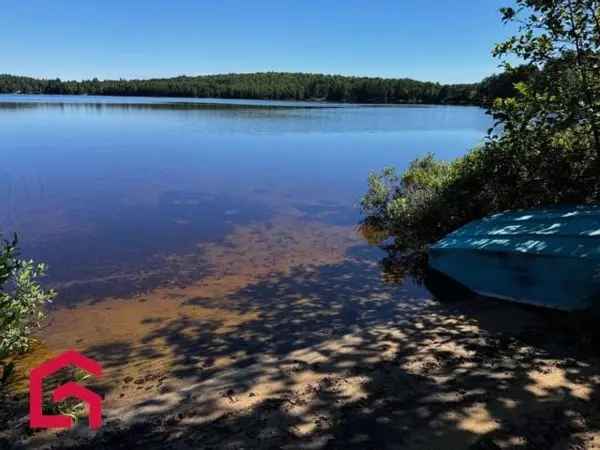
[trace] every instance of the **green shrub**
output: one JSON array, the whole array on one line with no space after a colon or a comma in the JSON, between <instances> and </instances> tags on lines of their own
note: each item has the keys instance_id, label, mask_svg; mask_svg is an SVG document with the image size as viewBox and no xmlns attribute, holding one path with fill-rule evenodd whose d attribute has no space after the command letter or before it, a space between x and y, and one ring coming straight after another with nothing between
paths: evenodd
<instances>
[{"instance_id":1,"label":"green shrub","mask_svg":"<svg viewBox=\"0 0 600 450\"><path fill-rule=\"evenodd\" d=\"M394 251L421 250L448 233L471 221L499 211L568 203L587 203L599 200L597 184L599 179L592 174L598 162L585 136L567 130L548 139L534 138L524 133L517 140L508 135L488 141L485 145L450 163L435 160L432 155L413 161L408 169L400 176L391 168L369 175L369 188L361 203L365 225L381 231L377 235L380 241L389 237L395 238Z\"/></svg>"},{"instance_id":2,"label":"green shrub","mask_svg":"<svg viewBox=\"0 0 600 450\"><path fill-rule=\"evenodd\" d=\"M31 333L40 323L44 316L43 306L55 296L55 292L44 290L38 283L37 279L45 274L46 267L42 264L37 264L30 260L19 259L16 238L11 242L2 240L0 250L0 359L3 369L0 381L5 383L14 365L6 360L9 356L29 350L31 343Z\"/></svg>"},{"instance_id":3,"label":"green shrub","mask_svg":"<svg viewBox=\"0 0 600 450\"><path fill-rule=\"evenodd\" d=\"M366 225L376 229L386 230L389 236L402 236L402 241L398 243L400 247L418 247L424 233L430 233L435 226L435 221L427 220L426 216L431 215L433 205L437 203L440 194L453 177L453 165L437 161L430 154L425 157L414 161L405 173L399 176L393 168L386 168L380 173L372 173L369 177L369 190L362 200L361 205L363 211L367 216ZM428 231L418 225L427 223ZM384 233L380 238L388 237Z\"/></svg>"}]
</instances>

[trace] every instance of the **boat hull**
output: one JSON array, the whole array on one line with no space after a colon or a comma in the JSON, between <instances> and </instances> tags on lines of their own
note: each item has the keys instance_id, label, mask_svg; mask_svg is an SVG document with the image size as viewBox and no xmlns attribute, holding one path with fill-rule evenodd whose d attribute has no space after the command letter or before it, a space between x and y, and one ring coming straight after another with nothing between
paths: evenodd
<instances>
[{"instance_id":1,"label":"boat hull","mask_svg":"<svg viewBox=\"0 0 600 450\"><path fill-rule=\"evenodd\" d=\"M569 311L587 310L593 308L595 300L600 299L600 280L596 280L598 270L587 261L547 257L538 257L534 255L520 255L496 253L472 254L465 252L434 251L430 252L430 267L450 277L480 295L522 303Z\"/></svg>"},{"instance_id":2,"label":"boat hull","mask_svg":"<svg viewBox=\"0 0 600 450\"><path fill-rule=\"evenodd\" d=\"M580 220L574 212L562 209L530 211L526 214L498 215L470 224L448 236L431 247L429 254L429 264L431 268L449 277L483 297L490 297L566 311L596 310L600 304L600 260L598 256L600 245L600 216L597 209L588 214L582 214L581 227L575 220ZM599 226L594 226L597 217Z\"/></svg>"}]
</instances>

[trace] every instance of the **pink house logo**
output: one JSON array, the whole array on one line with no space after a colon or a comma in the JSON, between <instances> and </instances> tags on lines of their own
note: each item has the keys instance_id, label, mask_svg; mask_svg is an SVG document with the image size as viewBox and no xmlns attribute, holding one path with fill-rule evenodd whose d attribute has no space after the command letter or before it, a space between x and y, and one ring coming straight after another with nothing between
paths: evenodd
<instances>
[{"instance_id":1,"label":"pink house logo","mask_svg":"<svg viewBox=\"0 0 600 450\"><path fill-rule=\"evenodd\" d=\"M30 395L29 399L30 413L30 428L72 428L74 419L65 415L44 415L42 408L43 397L42 390L43 380L54 373L65 367L73 365L98 377L102 375L102 368L99 363L73 350L69 350L31 370L30 375ZM53 402L59 402L69 398L76 398L86 403L89 411L88 421L91 429L99 429L102 424L102 399L100 395L74 382L69 382L60 386L53 391L52 398Z\"/></svg>"}]
</instances>

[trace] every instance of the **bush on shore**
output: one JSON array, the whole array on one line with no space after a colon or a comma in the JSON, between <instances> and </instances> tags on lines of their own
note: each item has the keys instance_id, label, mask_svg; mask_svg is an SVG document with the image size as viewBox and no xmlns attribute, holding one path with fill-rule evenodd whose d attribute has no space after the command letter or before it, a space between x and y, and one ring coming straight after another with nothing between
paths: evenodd
<instances>
[{"instance_id":1,"label":"bush on shore","mask_svg":"<svg viewBox=\"0 0 600 450\"><path fill-rule=\"evenodd\" d=\"M527 81L516 83L514 97L495 100L489 111L495 122L484 143L463 157L451 162L438 161L431 155L418 159L400 176L391 167L370 175L368 190L361 202L366 226L380 230L378 237L395 237L394 251L419 250L472 220L505 210L564 204L582 204L600 201L600 44L600 13L595 2L590 0L542 2L537 0L517 0L518 9L504 8L502 12L504 21L521 21L521 34L498 45L494 51L495 56L515 55L537 68Z\"/></svg>"},{"instance_id":2,"label":"bush on shore","mask_svg":"<svg viewBox=\"0 0 600 450\"><path fill-rule=\"evenodd\" d=\"M30 260L21 260L18 255L17 243L16 238L11 242L3 240L0 244L0 367L2 371L0 375L0 386L6 382L11 373L14 366L9 360L10 356L29 350L31 345L31 333L40 323L44 316L43 306L55 296L55 292L44 290L39 284L37 279L45 274L46 268L44 264L37 264Z\"/></svg>"}]
</instances>

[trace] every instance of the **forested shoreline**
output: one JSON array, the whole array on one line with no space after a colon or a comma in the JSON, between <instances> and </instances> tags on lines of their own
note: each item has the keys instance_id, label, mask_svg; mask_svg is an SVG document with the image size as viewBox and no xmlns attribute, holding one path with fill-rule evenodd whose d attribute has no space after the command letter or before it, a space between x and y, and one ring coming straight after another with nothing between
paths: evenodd
<instances>
[{"instance_id":1,"label":"forested shoreline","mask_svg":"<svg viewBox=\"0 0 600 450\"><path fill-rule=\"evenodd\" d=\"M275 72L194 76L185 76L157 79L64 81L59 79L42 79L4 74L0 74L0 93L83 95L139 96L166 97L219 98L342 102L355 103L400 104L408 103L422 104L485 105L496 99L514 96L514 83L526 80L531 70L524 67L512 72L491 76L479 83L446 85L409 79L394 79L301 73L285 73Z\"/></svg>"}]
</instances>

